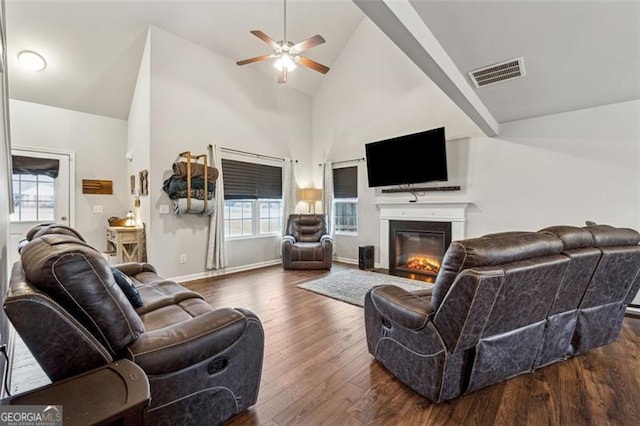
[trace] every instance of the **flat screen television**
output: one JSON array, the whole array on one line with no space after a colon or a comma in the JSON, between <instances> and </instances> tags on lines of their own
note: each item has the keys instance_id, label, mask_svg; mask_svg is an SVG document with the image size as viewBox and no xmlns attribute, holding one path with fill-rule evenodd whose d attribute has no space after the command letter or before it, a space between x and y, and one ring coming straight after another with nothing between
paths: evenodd
<instances>
[{"instance_id":1,"label":"flat screen television","mask_svg":"<svg viewBox=\"0 0 640 426\"><path fill-rule=\"evenodd\" d=\"M367 170L369 187L374 187L420 183L436 181L444 181L448 180L445 134L445 129L442 127L434 129L365 144Z\"/></svg>"}]
</instances>

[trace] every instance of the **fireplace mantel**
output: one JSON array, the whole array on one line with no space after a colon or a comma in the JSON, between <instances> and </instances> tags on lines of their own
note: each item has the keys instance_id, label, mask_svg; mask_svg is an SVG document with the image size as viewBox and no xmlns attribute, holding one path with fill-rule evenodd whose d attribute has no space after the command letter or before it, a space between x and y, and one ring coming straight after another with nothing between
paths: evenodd
<instances>
[{"instance_id":1,"label":"fireplace mantel","mask_svg":"<svg viewBox=\"0 0 640 426\"><path fill-rule=\"evenodd\" d=\"M452 234L451 236L453 241L465 238L466 209L471 202L467 201L418 201L414 203L403 201L375 201L379 211L380 235L380 267L387 269L389 268L389 221L395 220L435 221L442 222L451 222L452 226Z\"/></svg>"}]
</instances>

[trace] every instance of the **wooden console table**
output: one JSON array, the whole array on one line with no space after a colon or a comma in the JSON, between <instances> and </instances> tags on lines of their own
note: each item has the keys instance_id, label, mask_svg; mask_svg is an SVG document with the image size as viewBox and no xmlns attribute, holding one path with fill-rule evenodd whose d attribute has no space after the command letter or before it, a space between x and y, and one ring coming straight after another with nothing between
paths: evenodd
<instances>
[{"instance_id":1,"label":"wooden console table","mask_svg":"<svg viewBox=\"0 0 640 426\"><path fill-rule=\"evenodd\" d=\"M107 247L107 251L115 256L115 263L138 262L146 262L146 240L144 227L107 227L106 233Z\"/></svg>"}]
</instances>

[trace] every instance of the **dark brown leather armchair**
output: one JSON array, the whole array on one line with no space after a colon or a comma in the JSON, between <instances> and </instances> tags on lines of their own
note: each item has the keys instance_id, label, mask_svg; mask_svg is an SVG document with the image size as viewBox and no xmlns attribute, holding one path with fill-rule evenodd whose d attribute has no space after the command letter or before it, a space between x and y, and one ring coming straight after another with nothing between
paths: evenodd
<instances>
[{"instance_id":1,"label":"dark brown leather armchair","mask_svg":"<svg viewBox=\"0 0 640 426\"><path fill-rule=\"evenodd\" d=\"M116 275L99 252L62 228L59 233L50 228L48 232L37 232L21 250L21 261L14 264L9 289L4 301L4 309L11 323L50 379L57 381L124 358L132 360L144 370L149 380L151 401L147 416L149 425L215 425L255 404L259 388L263 358L264 336L260 320L250 311L240 308L213 308L198 294L174 282L160 278L153 267L145 263L129 263L115 266L128 277L142 299L142 306L135 308L117 282Z\"/></svg>"},{"instance_id":2,"label":"dark brown leather armchair","mask_svg":"<svg viewBox=\"0 0 640 426\"><path fill-rule=\"evenodd\" d=\"M283 265L284 269L331 269L332 264L333 246L333 240L328 231L327 215L323 214L291 214L288 219L286 233L282 241L282 249Z\"/></svg>"},{"instance_id":3,"label":"dark brown leather armchair","mask_svg":"<svg viewBox=\"0 0 640 426\"><path fill-rule=\"evenodd\" d=\"M392 285L378 286L369 291L365 298L365 322L369 352L393 374L414 390L433 401L445 401L607 344L617 339L626 308L640 288L640 234L633 230L602 225L584 227L554 226L535 232L509 232L453 242L446 253L432 292L409 292Z\"/></svg>"}]
</instances>

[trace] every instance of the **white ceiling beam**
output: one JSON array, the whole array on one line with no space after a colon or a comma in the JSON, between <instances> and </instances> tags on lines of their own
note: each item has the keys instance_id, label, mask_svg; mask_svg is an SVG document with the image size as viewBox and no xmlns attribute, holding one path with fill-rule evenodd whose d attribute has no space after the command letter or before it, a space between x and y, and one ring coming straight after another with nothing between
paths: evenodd
<instances>
[{"instance_id":1,"label":"white ceiling beam","mask_svg":"<svg viewBox=\"0 0 640 426\"><path fill-rule=\"evenodd\" d=\"M352 0L422 71L467 115L473 120L487 136L497 136L499 132L499 126L497 122L458 69L413 7L409 0Z\"/></svg>"}]
</instances>

